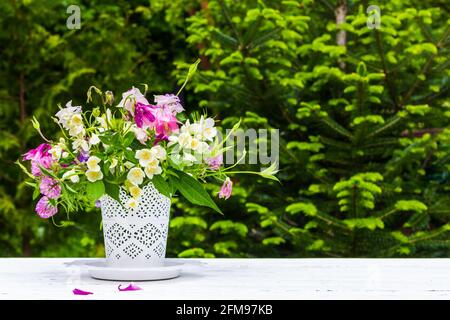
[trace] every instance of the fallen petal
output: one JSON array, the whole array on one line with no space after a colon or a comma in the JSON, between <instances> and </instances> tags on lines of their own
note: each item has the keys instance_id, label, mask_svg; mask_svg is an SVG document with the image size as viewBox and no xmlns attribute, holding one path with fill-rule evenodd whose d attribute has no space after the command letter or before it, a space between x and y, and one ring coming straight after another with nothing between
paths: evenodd
<instances>
[{"instance_id":1,"label":"fallen petal","mask_svg":"<svg viewBox=\"0 0 450 320\"><path fill-rule=\"evenodd\" d=\"M132 282L130 285L125 288L122 289L121 286L123 285L119 285L118 288L119 291L134 291L141 290L143 289L136 285L135 286Z\"/></svg>"},{"instance_id":2,"label":"fallen petal","mask_svg":"<svg viewBox=\"0 0 450 320\"><path fill-rule=\"evenodd\" d=\"M94 293L90 292L89 292L78 289L74 288L76 289L73 289L73 294L76 295L90 295Z\"/></svg>"}]
</instances>

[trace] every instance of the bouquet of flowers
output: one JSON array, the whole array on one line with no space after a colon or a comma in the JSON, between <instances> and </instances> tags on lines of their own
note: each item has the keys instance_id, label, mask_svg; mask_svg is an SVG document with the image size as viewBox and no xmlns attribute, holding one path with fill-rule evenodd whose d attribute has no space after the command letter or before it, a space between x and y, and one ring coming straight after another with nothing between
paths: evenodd
<instances>
[{"instance_id":1,"label":"bouquet of flowers","mask_svg":"<svg viewBox=\"0 0 450 320\"><path fill-rule=\"evenodd\" d=\"M235 165L226 168L223 163L223 154L227 149L224 144L231 134L220 140L214 118L196 114L189 119L183 113L184 109L178 96L194 72L198 61L190 68L185 82L177 94L154 95L154 102L150 103L146 97L147 85L143 94L136 86L123 93L120 102L114 104L114 94L110 91L103 92L94 86L89 89L87 102L93 102L92 94L96 92L101 98L101 105L84 108L75 105L70 101L58 111L53 119L61 128L62 136L57 142L47 139L41 131L39 122L34 118L33 125L45 142L23 156L23 161L31 161L31 171L18 161L18 163L33 181L26 183L34 188L34 199L39 198L36 207L37 214L42 218L49 218L57 214L59 207L63 207L68 214L95 204L99 207L102 196L107 195L120 202L119 193L122 187L130 196L128 202L123 206L136 209L144 186L150 183L162 194L170 198L178 192L193 204L207 206L220 213L220 210L203 187L203 183L213 179L222 183L218 197L228 199L232 194L232 184L230 175L241 173L240 171L231 171ZM272 166L261 172L245 171L267 178L275 179L275 167ZM232 131L238 129L239 123L234 126Z\"/></svg>"}]
</instances>

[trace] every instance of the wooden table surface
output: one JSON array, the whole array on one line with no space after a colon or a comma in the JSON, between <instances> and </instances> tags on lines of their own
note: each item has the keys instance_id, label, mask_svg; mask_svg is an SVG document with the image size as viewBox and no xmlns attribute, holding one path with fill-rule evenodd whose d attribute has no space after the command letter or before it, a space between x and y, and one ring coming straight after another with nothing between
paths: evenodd
<instances>
[{"instance_id":1,"label":"wooden table surface","mask_svg":"<svg viewBox=\"0 0 450 320\"><path fill-rule=\"evenodd\" d=\"M48 299L52 300L67 299L179 299L183 300L210 299L216 300L229 299L263 299L267 300L290 299L450 299L450 259L169 259L184 263L182 274L179 278L161 281L135 282L144 290L129 292L119 292L117 288L119 284L127 285L127 282L106 281L92 279L88 274L86 263L95 261L92 259L65 258L0 258L0 300L9 299ZM76 296L71 292L75 288L95 293L88 296Z\"/></svg>"}]
</instances>

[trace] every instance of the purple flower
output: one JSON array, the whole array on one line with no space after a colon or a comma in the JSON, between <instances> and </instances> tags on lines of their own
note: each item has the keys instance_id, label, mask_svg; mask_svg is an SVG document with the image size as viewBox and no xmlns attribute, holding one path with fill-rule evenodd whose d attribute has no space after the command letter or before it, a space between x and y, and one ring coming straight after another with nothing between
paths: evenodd
<instances>
[{"instance_id":1,"label":"purple flower","mask_svg":"<svg viewBox=\"0 0 450 320\"><path fill-rule=\"evenodd\" d=\"M208 158L206 161L210 169L215 171L219 170L220 167L223 163L223 154L220 154L214 157Z\"/></svg>"},{"instance_id":2,"label":"purple flower","mask_svg":"<svg viewBox=\"0 0 450 320\"><path fill-rule=\"evenodd\" d=\"M223 184L219 193L219 198L223 198L226 200L231 196L232 192L232 181L227 177Z\"/></svg>"},{"instance_id":3,"label":"purple flower","mask_svg":"<svg viewBox=\"0 0 450 320\"><path fill-rule=\"evenodd\" d=\"M87 161L89 158L89 152L83 151L84 150L80 151L80 152L77 157L78 161L82 163L87 162Z\"/></svg>"},{"instance_id":4,"label":"purple flower","mask_svg":"<svg viewBox=\"0 0 450 320\"><path fill-rule=\"evenodd\" d=\"M49 177L45 176L44 176L41 181L40 188L41 193L46 196L50 199L56 199L60 197L61 193L61 188L57 181Z\"/></svg>"},{"instance_id":5,"label":"purple flower","mask_svg":"<svg viewBox=\"0 0 450 320\"><path fill-rule=\"evenodd\" d=\"M97 208L101 208L101 200L97 200L95 203L95 207Z\"/></svg>"},{"instance_id":6,"label":"purple flower","mask_svg":"<svg viewBox=\"0 0 450 320\"><path fill-rule=\"evenodd\" d=\"M50 199L46 196L43 196L38 202L36 206L36 211L40 218L49 218L53 216L58 212L58 208L54 206L50 203Z\"/></svg>"},{"instance_id":7,"label":"purple flower","mask_svg":"<svg viewBox=\"0 0 450 320\"><path fill-rule=\"evenodd\" d=\"M153 113L153 109L156 107L152 105L143 104L138 102L136 105L135 110L135 121L136 125L140 128L147 128L151 127L153 122L155 121L155 117Z\"/></svg>"},{"instance_id":8,"label":"purple flower","mask_svg":"<svg viewBox=\"0 0 450 320\"><path fill-rule=\"evenodd\" d=\"M156 95L154 96L156 105L158 106L162 106L173 114L176 114L181 112L185 110L184 109L180 103L180 101L179 97L173 94L166 94L164 95Z\"/></svg>"},{"instance_id":9,"label":"purple flower","mask_svg":"<svg viewBox=\"0 0 450 320\"><path fill-rule=\"evenodd\" d=\"M40 144L36 149L32 149L23 156L23 160L27 160L31 161L31 170L33 175L37 177L43 175L39 167L40 166L49 169L53 162L53 158L49 152L52 147L48 144Z\"/></svg>"}]
</instances>

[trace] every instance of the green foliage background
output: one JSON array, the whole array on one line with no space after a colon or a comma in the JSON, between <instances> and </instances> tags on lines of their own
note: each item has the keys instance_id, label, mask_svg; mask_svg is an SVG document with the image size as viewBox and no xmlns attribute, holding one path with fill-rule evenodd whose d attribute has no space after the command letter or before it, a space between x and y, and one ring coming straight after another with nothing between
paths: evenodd
<instances>
[{"instance_id":1,"label":"green foliage background","mask_svg":"<svg viewBox=\"0 0 450 320\"><path fill-rule=\"evenodd\" d=\"M103 256L99 212L81 212L69 220L61 214L56 221L59 227L36 217L30 191L24 183L25 177L13 163L27 150L40 142L29 122L31 115L37 116L46 135L56 134L56 126L49 120L58 107L72 98L77 105L85 103L87 87L94 85L104 90L113 89L117 98L132 84L147 83L154 93L173 92L179 87L188 65L198 57L202 59L200 69L183 95L187 111L205 110L218 116L225 128L241 117L245 128L280 129L280 183L248 177L236 178L233 198L218 202L226 215L220 216L208 209L194 207L174 198L167 255L185 257L450 257L450 162L449 39L450 35L449 6L445 1L394 0L377 2L341 0L264 0L195 0L103 1L5 0L0 5L0 256ZM81 30L69 30L66 26L67 8L72 3L81 7ZM366 8L375 3L381 8L381 29L368 29ZM217 194L218 188L210 186L209 191Z\"/></svg>"}]
</instances>

